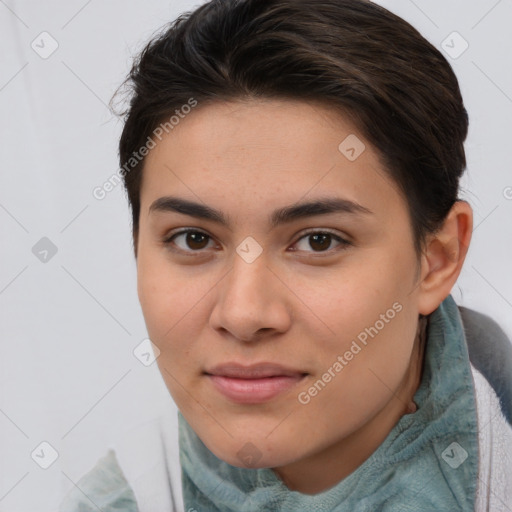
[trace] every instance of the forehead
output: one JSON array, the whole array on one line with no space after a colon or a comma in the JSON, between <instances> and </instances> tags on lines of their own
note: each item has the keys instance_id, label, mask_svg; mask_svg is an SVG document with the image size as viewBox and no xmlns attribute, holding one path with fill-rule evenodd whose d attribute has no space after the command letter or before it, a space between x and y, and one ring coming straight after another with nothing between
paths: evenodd
<instances>
[{"instance_id":1,"label":"forehead","mask_svg":"<svg viewBox=\"0 0 512 512\"><path fill-rule=\"evenodd\" d=\"M226 159L249 154L257 154L259 160L263 160L266 154L260 150L280 150L270 155L278 163L291 154L309 159L317 157L317 153L328 151L337 156L340 136L354 134L356 130L349 122L338 113L319 103L309 103L290 100L254 100L218 102L212 104L198 105L190 114L183 117L166 138L171 145L182 146L187 149L199 149L202 154L197 156L205 156L205 149L214 157L222 156Z\"/></svg>"},{"instance_id":2,"label":"forehead","mask_svg":"<svg viewBox=\"0 0 512 512\"><path fill-rule=\"evenodd\" d=\"M159 141L146 158L143 174L141 206L147 210L151 202L168 192L181 195L194 200L205 198L205 203L219 206L235 203L248 209L269 208L278 201L286 204L318 195L325 196L335 194L364 205L374 211L391 214L404 213L405 206L396 185L384 170L375 151L350 121L338 112L320 104L286 100L252 100L199 105Z\"/></svg>"}]
</instances>

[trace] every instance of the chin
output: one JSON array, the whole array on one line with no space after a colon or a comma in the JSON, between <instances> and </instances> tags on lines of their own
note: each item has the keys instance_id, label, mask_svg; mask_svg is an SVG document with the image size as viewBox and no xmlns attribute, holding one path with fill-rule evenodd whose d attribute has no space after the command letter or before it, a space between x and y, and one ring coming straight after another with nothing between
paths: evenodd
<instances>
[{"instance_id":1,"label":"chin","mask_svg":"<svg viewBox=\"0 0 512 512\"><path fill-rule=\"evenodd\" d=\"M235 467L255 469L279 467L293 462L299 457L296 448L284 446L281 440L277 439L272 443L263 437L260 439L253 439L252 441L247 438L240 440L233 439L227 444L225 440L221 444L203 442L214 455L225 462Z\"/></svg>"}]
</instances>

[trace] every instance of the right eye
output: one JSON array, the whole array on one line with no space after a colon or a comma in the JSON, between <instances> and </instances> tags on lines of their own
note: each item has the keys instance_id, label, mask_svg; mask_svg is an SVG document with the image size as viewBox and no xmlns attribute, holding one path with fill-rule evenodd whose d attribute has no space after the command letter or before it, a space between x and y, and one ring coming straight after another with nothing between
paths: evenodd
<instances>
[{"instance_id":1,"label":"right eye","mask_svg":"<svg viewBox=\"0 0 512 512\"><path fill-rule=\"evenodd\" d=\"M201 231L194 229L185 229L172 234L164 239L163 242L170 250L177 252L188 254L201 252L207 246L207 242L211 241L211 237L207 234Z\"/></svg>"}]
</instances>

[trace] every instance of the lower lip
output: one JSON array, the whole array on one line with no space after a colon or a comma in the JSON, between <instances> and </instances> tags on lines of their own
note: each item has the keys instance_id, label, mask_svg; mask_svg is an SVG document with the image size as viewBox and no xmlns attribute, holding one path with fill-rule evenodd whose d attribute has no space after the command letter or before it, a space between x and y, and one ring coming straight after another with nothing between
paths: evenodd
<instances>
[{"instance_id":1,"label":"lower lip","mask_svg":"<svg viewBox=\"0 0 512 512\"><path fill-rule=\"evenodd\" d=\"M304 375L290 376L280 376L252 379L231 378L217 375L207 375L217 389L219 391L228 398L237 403L246 404L254 404L263 403L270 400L278 395L291 389L304 378Z\"/></svg>"}]
</instances>

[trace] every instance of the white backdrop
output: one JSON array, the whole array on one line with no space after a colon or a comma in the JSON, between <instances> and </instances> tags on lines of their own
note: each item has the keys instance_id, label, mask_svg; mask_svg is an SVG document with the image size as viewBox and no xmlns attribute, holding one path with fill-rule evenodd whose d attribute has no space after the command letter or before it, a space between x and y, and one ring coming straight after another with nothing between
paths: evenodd
<instances>
[{"instance_id":1,"label":"white backdrop","mask_svg":"<svg viewBox=\"0 0 512 512\"><path fill-rule=\"evenodd\" d=\"M0 265L0 512L55 511L64 493L105 453L105 446L121 432L147 420L172 403L155 364L145 367L132 352L147 335L136 295L135 262L132 254L129 210L121 185L99 201L91 191L105 182L117 169L117 144L122 124L108 113L107 103L129 69L130 59L156 30L182 12L203 3L184 0L135 2L116 0L0 0L0 219L2 247ZM510 139L512 115L512 30L512 2L505 0L383 0L379 2L408 21L447 55L459 78L470 120L470 134L466 144L468 165L462 197L469 200L475 211L475 230L466 263L453 295L458 303L492 315L512 337L512 273L509 266L512 247L512 157ZM59 455L51 465L53 449L40 443L48 442Z\"/></svg>"}]
</instances>

